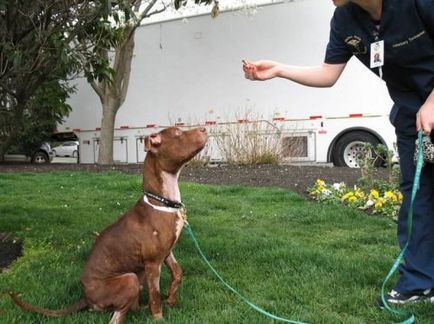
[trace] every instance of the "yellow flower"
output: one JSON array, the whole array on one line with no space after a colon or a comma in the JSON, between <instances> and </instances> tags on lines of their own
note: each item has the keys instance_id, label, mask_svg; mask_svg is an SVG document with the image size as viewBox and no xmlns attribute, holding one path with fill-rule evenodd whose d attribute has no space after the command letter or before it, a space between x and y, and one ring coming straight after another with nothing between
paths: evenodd
<instances>
[{"instance_id":1,"label":"yellow flower","mask_svg":"<svg viewBox=\"0 0 434 324\"><path fill-rule=\"evenodd\" d=\"M403 199L403 196L401 192L400 191L396 191L395 193L397 197L398 202L401 203L402 203Z\"/></svg>"},{"instance_id":2,"label":"yellow flower","mask_svg":"<svg viewBox=\"0 0 434 324\"><path fill-rule=\"evenodd\" d=\"M360 189L357 189L355 192L355 196L358 198L364 198L365 196L364 192Z\"/></svg>"},{"instance_id":3,"label":"yellow flower","mask_svg":"<svg viewBox=\"0 0 434 324\"><path fill-rule=\"evenodd\" d=\"M372 189L369 195L373 200L374 198L374 200L379 198L379 192L377 190L373 189L373 191Z\"/></svg>"},{"instance_id":4,"label":"yellow flower","mask_svg":"<svg viewBox=\"0 0 434 324\"><path fill-rule=\"evenodd\" d=\"M383 198L378 198L378 199L375 203L374 207L375 209L379 209L383 207L384 203L385 202Z\"/></svg>"},{"instance_id":5,"label":"yellow flower","mask_svg":"<svg viewBox=\"0 0 434 324\"><path fill-rule=\"evenodd\" d=\"M392 200L392 201L396 200L395 194L394 193L390 191L386 191L384 194L384 198L387 199Z\"/></svg>"},{"instance_id":6,"label":"yellow flower","mask_svg":"<svg viewBox=\"0 0 434 324\"><path fill-rule=\"evenodd\" d=\"M357 202L357 200L358 200L356 196L352 196L348 198L348 200L350 203Z\"/></svg>"},{"instance_id":7,"label":"yellow flower","mask_svg":"<svg viewBox=\"0 0 434 324\"><path fill-rule=\"evenodd\" d=\"M349 199L349 198L354 196L354 193L351 191L343 195L341 199L344 201L348 199Z\"/></svg>"},{"instance_id":8,"label":"yellow flower","mask_svg":"<svg viewBox=\"0 0 434 324\"><path fill-rule=\"evenodd\" d=\"M321 180L322 179L317 179L315 185L315 186L320 187L325 187L325 181Z\"/></svg>"}]
</instances>

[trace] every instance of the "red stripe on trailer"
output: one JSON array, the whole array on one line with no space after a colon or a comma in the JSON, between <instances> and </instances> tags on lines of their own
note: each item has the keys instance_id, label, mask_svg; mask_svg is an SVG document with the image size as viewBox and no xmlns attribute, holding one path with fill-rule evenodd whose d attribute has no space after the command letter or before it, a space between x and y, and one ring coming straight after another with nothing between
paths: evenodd
<instances>
[{"instance_id":1,"label":"red stripe on trailer","mask_svg":"<svg viewBox=\"0 0 434 324\"><path fill-rule=\"evenodd\" d=\"M285 118L283 117L276 117L272 119L274 120L272 121L285 121Z\"/></svg>"},{"instance_id":2,"label":"red stripe on trailer","mask_svg":"<svg viewBox=\"0 0 434 324\"><path fill-rule=\"evenodd\" d=\"M215 121L207 121L206 120L205 125L215 125L218 123Z\"/></svg>"},{"instance_id":3,"label":"red stripe on trailer","mask_svg":"<svg viewBox=\"0 0 434 324\"><path fill-rule=\"evenodd\" d=\"M73 132L78 132L82 131L78 128L74 129L73 128Z\"/></svg>"},{"instance_id":4,"label":"red stripe on trailer","mask_svg":"<svg viewBox=\"0 0 434 324\"><path fill-rule=\"evenodd\" d=\"M120 129L127 129L130 127L127 125L124 125L120 126Z\"/></svg>"},{"instance_id":5,"label":"red stripe on trailer","mask_svg":"<svg viewBox=\"0 0 434 324\"><path fill-rule=\"evenodd\" d=\"M363 114L361 113L358 113L354 114L350 114L349 116L350 118L354 118L363 117Z\"/></svg>"},{"instance_id":6,"label":"red stripe on trailer","mask_svg":"<svg viewBox=\"0 0 434 324\"><path fill-rule=\"evenodd\" d=\"M148 124L147 123L146 128L155 128L156 126L156 124Z\"/></svg>"},{"instance_id":7,"label":"red stripe on trailer","mask_svg":"<svg viewBox=\"0 0 434 324\"><path fill-rule=\"evenodd\" d=\"M240 119L239 118L238 123L246 123L249 121L246 119Z\"/></svg>"},{"instance_id":8,"label":"red stripe on trailer","mask_svg":"<svg viewBox=\"0 0 434 324\"><path fill-rule=\"evenodd\" d=\"M97 131L100 131L101 129L102 128L98 127L94 129Z\"/></svg>"},{"instance_id":9,"label":"red stripe on trailer","mask_svg":"<svg viewBox=\"0 0 434 324\"><path fill-rule=\"evenodd\" d=\"M312 120L316 119L320 119L323 117L320 115L316 115L314 116L310 116L309 119Z\"/></svg>"},{"instance_id":10,"label":"red stripe on trailer","mask_svg":"<svg viewBox=\"0 0 434 324\"><path fill-rule=\"evenodd\" d=\"M175 123L175 126L184 126L184 123Z\"/></svg>"}]
</instances>

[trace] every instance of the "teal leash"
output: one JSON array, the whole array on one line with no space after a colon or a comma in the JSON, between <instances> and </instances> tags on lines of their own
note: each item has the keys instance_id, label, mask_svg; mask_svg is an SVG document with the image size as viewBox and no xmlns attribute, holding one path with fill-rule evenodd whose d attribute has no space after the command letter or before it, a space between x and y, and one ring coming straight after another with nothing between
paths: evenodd
<instances>
[{"instance_id":1,"label":"teal leash","mask_svg":"<svg viewBox=\"0 0 434 324\"><path fill-rule=\"evenodd\" d=\"M423 165L423 154L422 131L419 131L418 136L418 141L419 149L417 159L415 174L413 184L410 204L407 221L407 241L395 261L389 272L385 278L382 285L381 290L381 299L386 310L398 317L407 317L407 319L399 323L402 324L410 324L414 323L416 319L414 314L404 309L404 310L391 307L387 301L385 297L385 287L387 283L392 276L397 270L404 256L409 244L411 237L413 225L413 216L414 202L418 188L419 190L421 172Z\"/></svg>"},{"instance_id":2,"label":"teal leash","mask_svg":"<svg viewBox=\"0 0 434 324\"><path fill-rule=\"evenodd\" d=\"M226 287L252 308L258 312L274 320L288 323L301 324L305 324L307 323L287 319L274 315L259 307L251 302L245 297L242 295L235 289L226 282L222 277L214 268L210 263L202 251L194 235L190 225L186 222L184 226L189 234L190 235L195 246L202 258L215 275L223 284Z\"/></svg>"}]
</instances>

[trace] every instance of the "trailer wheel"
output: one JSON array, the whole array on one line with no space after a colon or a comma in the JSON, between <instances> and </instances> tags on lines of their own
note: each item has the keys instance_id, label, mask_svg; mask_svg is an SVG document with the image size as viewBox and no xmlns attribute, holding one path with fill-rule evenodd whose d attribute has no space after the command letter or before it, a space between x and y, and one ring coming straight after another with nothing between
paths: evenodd
<instances>
[{"instance_id":1,"label":"trailer wheel","mask_svg":"<svg viewBox=\"0 0 434 324\"><path fill-rule=\"evenodd\" d=\"M354 131L344 135L338 139L334 146L332 154L332 161L335 166L340 166L354 168L359 168L359 164L358 161L361 157L363 153L362 149L365 143L370 143L373 147L377 146L380 142L375 136L367 132L361 131Z\"/></svg>"}]
</instances>

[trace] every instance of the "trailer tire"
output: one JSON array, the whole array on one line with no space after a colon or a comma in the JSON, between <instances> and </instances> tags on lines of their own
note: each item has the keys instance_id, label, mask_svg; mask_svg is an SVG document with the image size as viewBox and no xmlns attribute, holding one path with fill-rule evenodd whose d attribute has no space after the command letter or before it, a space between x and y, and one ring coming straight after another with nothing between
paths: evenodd
<instances>
[{"instance_id":1,"label":"trailer tire","mask_svg":"<svg viewBox=\"0 0 434 324\"><path fill-rule=\"evenodd\" d=\"M359 168L358 158L362 153L362 148L364 143L370 143L373 147L377 146L380 142L377 137L376 137L370 133L363 131L352 131L341 136L336 142L333 148L332 155L332 161L335 166L342 167ZM381 164L380 160L377 164Z\"/></svg>"}]
</instances>

